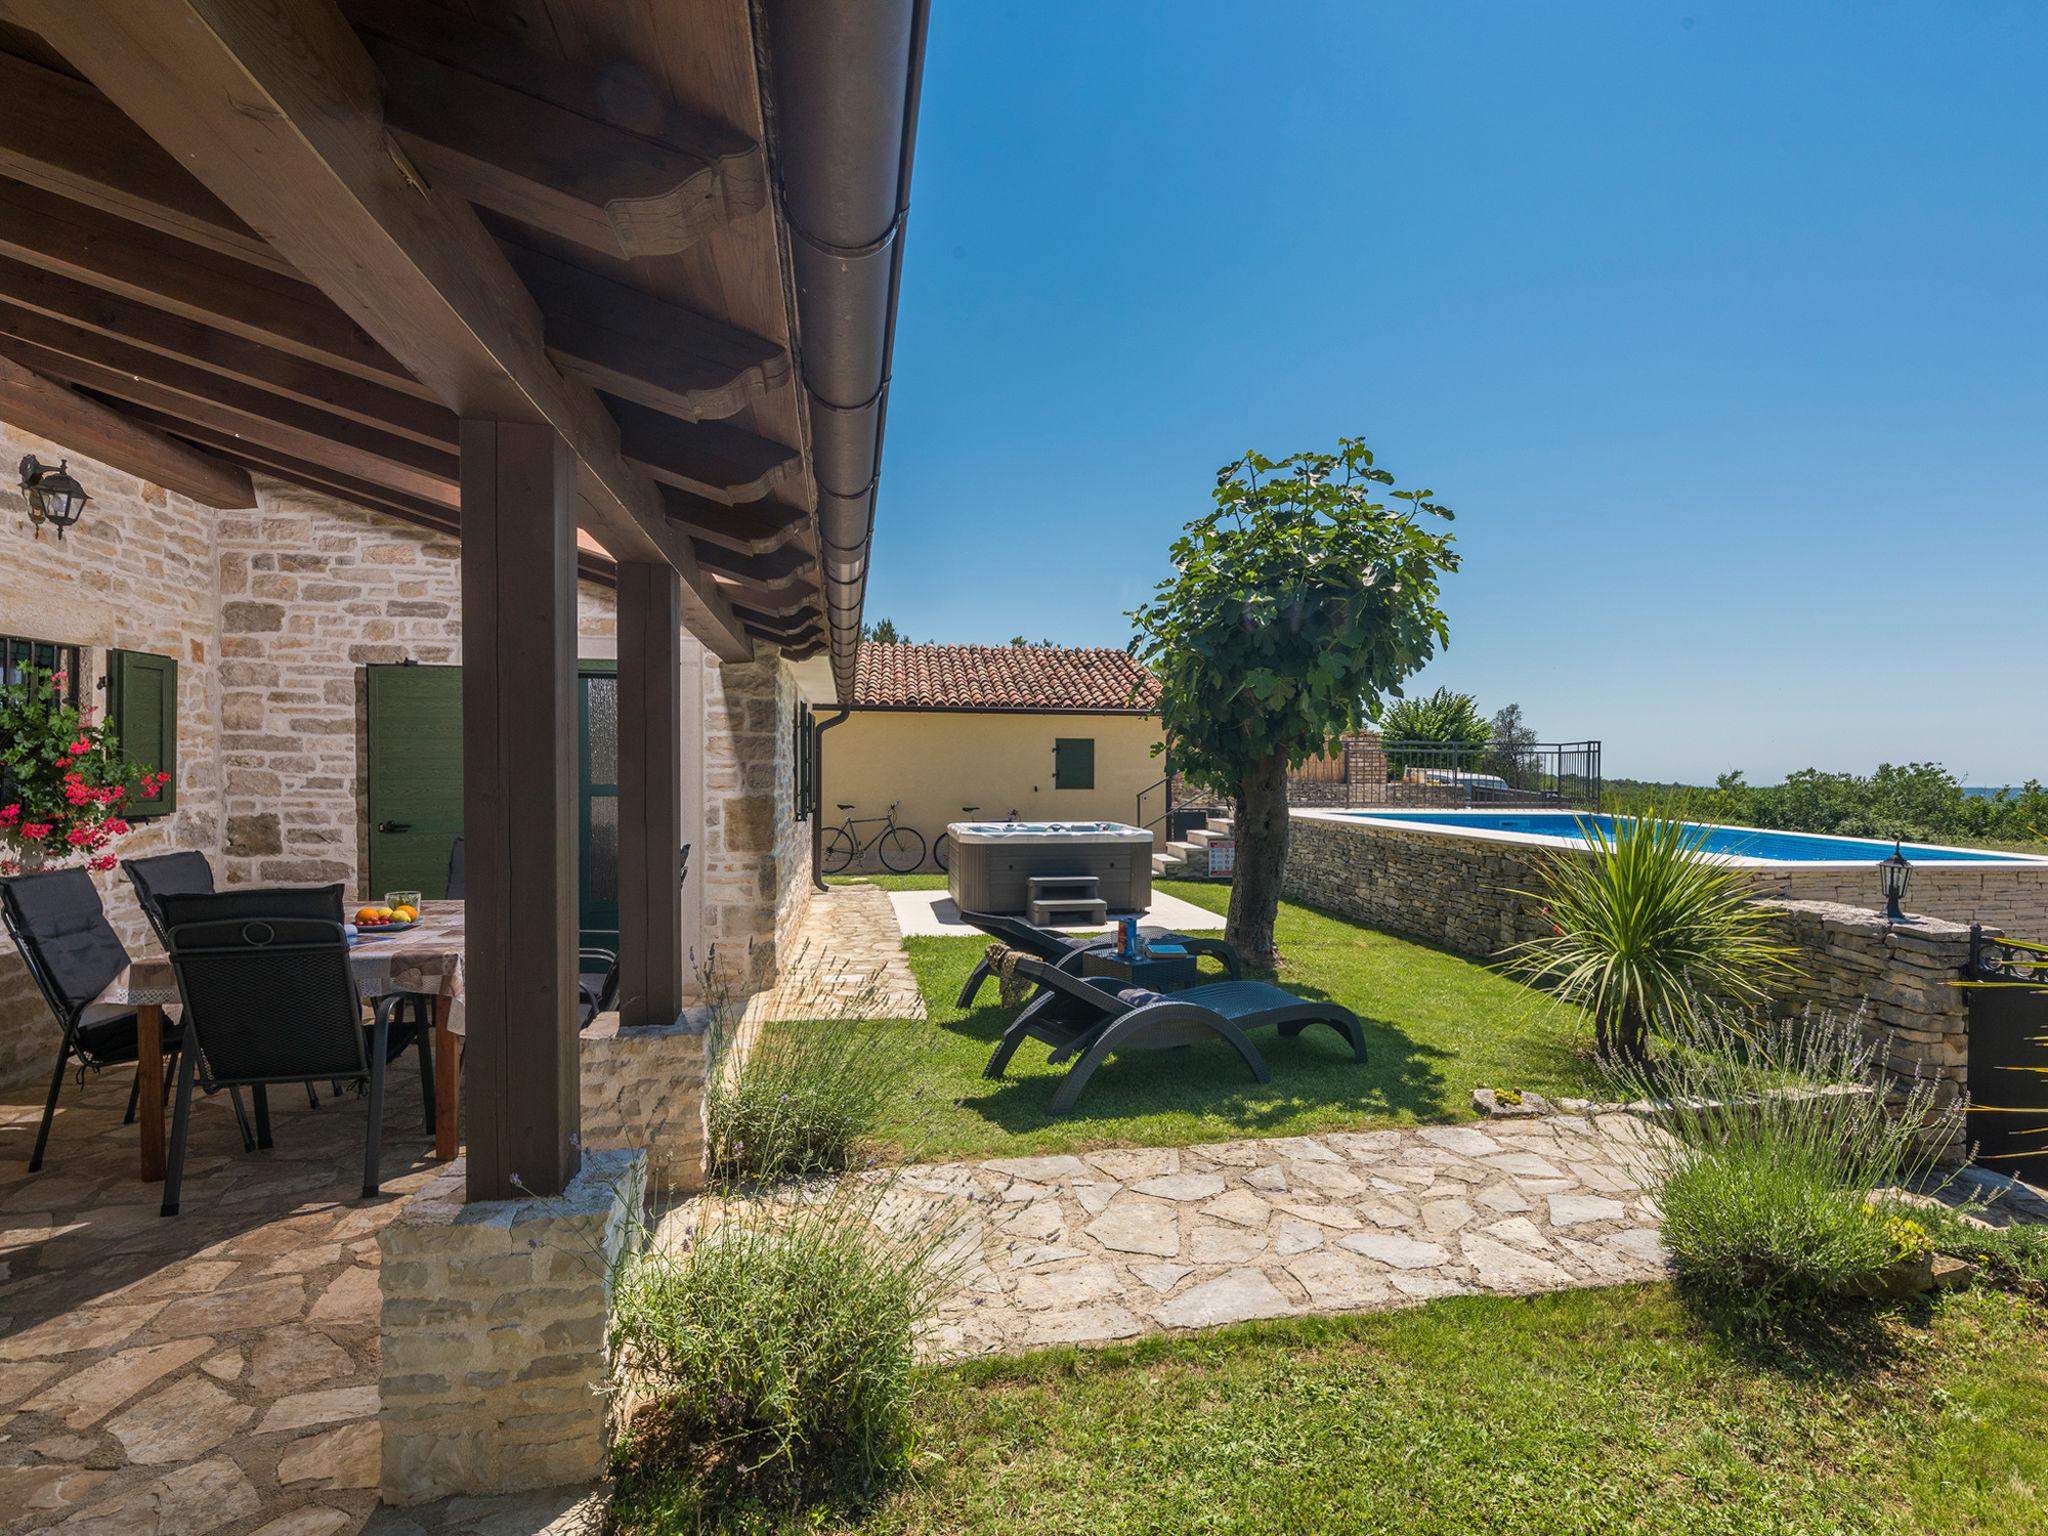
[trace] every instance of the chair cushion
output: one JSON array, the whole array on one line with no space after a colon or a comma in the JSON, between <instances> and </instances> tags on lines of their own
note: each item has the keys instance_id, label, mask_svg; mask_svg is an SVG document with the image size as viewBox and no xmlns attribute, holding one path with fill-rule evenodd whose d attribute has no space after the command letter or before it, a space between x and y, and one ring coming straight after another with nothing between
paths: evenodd
<instances>
[{"instance_id":1,"label":"chair cushion","mask_svg":"<svg viewBox=\"0 0 2048 1536\"><path fill-rule=\"evenodd\" d=\"M1116 998L1134 1008L1168 1000L1164 995L1154 990L1137 987L1128 987L1115 992Z\"/></svg>"},{"instance_id":2,"label":"chair cushion","mask_svg":"<svg viewBox=\"0 0 2048 1536\"><path fill-rule=\"evenodd\" d=\"M29 950L72 1016L87 1006L129 962L129 955L107 919L96 888L85 869L67 869L20 876L0 883L0 891L24 948Z\"/></svg>"}]
</instances>

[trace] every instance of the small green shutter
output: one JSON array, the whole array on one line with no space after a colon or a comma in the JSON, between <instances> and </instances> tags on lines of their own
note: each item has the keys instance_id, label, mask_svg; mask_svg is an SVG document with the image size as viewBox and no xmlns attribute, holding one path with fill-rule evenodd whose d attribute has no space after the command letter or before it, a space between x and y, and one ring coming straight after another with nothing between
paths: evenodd
<instances>
[{"instance_id":1,"label":"small green shutter","mask_svg":"<svg viewBox=\"0 0 2048 1536\"><path fill-rule=\"evenodd\" d=\"M1055 769L1054 780L1056 789L1094 789L1094 740L1090 738L1060 738L1055 741Z\"/></svg>"},{"instance_id":2,"label":"small green shutter","mask_svg":"<svg viewBox=\"0 0 2048 1536\"><path fill-rule=\"evenodd\" d=\"M132 817L156 817L175 811L179 786L177 759L177 661L171 657L120 650L110 652L108 715L124 757L144 769L171 775L155 799L143 796L139 782L127 785L126 812Z\"/></svg>"}]
</instances>

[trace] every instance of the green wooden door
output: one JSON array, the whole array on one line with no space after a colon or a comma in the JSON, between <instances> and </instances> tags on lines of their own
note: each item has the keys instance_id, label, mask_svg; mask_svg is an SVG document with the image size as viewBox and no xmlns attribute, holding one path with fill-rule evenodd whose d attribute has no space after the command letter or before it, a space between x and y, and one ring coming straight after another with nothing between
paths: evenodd
<instances>
[{"instance_id":1,"label":"green wooden door","mask_svg":"<svg viewBox=\"0 0 2048 1536\"><path fill-rule=\"evenodd\" d=\"M615 662L586 661L579 664L579 884L581 944L617 951L619 920L618 689Z\"/></svg>"},{"instance_id":2,"label":"green wooden door","mask_svg":"<svg viewBox=\"0 0 2048 1536\"><path fill-rule=\"evenodd\" d=\"M419 889L428 900L445 896L449 847L462 828L461 668L449 666L375 666L367 668L370 854L369 896L396 889ZM618 692L614 661L579 662L579 877L581 944L616 949L618 934Z\"/></svg>"},{"instance_id":3,"label":"green wooden door","mask_svg":"<svg viewBox=\"0 0 2048 1536\"><path fill-rule=\"evenodd\" d=\"M398 889L417 889L429 900L445 897L448 861L453 841L463 830L460 667L379 665L366 668L369 855L369 882L365 898Z\"/></svg>"}]
</instances>

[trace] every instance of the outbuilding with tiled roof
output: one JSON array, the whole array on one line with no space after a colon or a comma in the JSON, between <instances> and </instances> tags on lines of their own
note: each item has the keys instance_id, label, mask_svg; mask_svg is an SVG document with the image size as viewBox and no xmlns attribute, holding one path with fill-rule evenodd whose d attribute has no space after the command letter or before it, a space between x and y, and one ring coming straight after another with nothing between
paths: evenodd
<instances>
[{"instance_id":1,"label":"outbuilding with tiled roof","mask_svg":"<svg viewBox=\"0 0 2048 1536\"><path fill-rule=\"evenodd\" d=\"M847 818L883 818L894 804L897 823L915 828L931 847L950 823L964 820L1109 821L1142 825L1164 814L1157 679L1128 652L1114 648L1014 645L865 644L860 647L845 716L819 737L822 815L828 831ZM872 822L859 828L863 840L877 829Z\"/></svg>"}]
</instances>

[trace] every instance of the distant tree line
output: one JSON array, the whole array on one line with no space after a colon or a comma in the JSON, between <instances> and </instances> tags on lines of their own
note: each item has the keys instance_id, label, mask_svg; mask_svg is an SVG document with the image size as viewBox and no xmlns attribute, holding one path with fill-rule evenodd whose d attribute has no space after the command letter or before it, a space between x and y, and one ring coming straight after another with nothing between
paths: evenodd
<instances>
[{"instance_id":1,"label":"distant tree line","mask_svg":"<svg viewBox=\"0 0 2048 1536\"><path fill-rule=\"evenodd\" d=\"M2048 843L2048 793L2037 780L1992 796L1966 795L1959 780L1937 763L1882 764L1873 774L1833 773L1810 768L1794 772L1778 785L1752 785L1740 770L1721 774L1713 787L1608 779L1602 808L1625 813L1655 809L1662 815L1779 830L1954 844L1986 844L2015 847Z\"/></svg>"}]
</instances>

